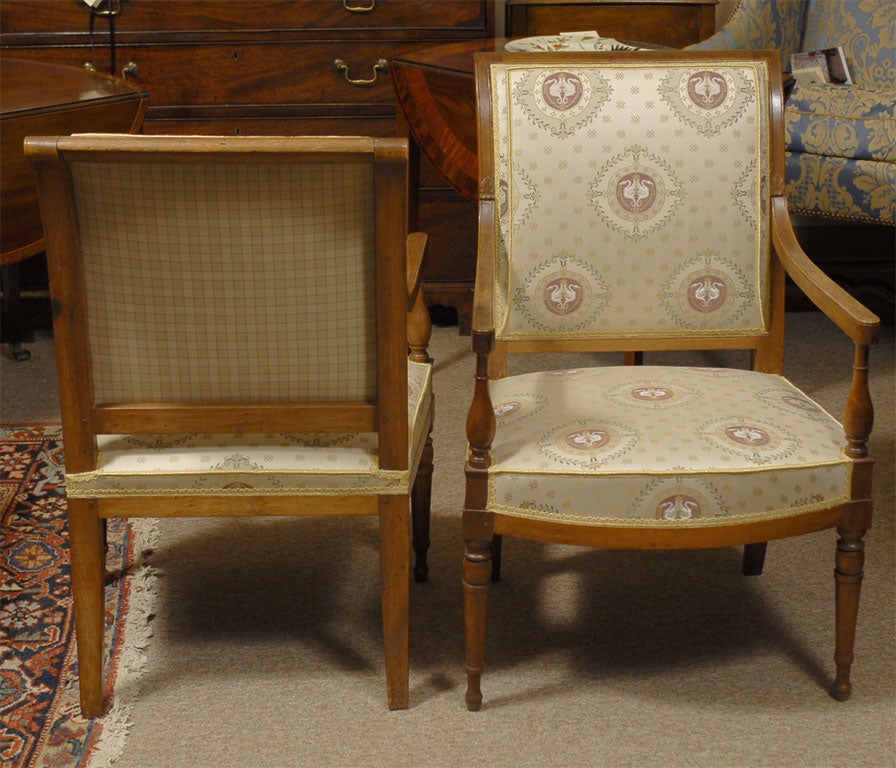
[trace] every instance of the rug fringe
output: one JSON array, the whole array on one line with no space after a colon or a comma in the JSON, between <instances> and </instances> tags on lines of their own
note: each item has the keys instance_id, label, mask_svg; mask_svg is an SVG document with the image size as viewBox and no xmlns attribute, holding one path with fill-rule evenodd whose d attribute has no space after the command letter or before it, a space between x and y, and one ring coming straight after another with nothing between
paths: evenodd
<instances>
[{"instance_id":1,"label":"rug fringe","mask_svg":"<svg viewBox=\"0 0 896 768\"><path fill-rule=\"evenodd\" d=\"M131 521L134 543L135 563L124 578L131 580L129 608L121 632L122 639L116 675L108 684L114 689L113 703L108 713L96 722L103 728L83 768L110 768L122 753L132 725L130 717L133 705L139 692L139 682L146 668L146 651L153 634L151 620L156 606L158 571L145 563L145 559L158 542L159 532L157 521L147 518L136 518Z\"/></svg>"}]
</instances>

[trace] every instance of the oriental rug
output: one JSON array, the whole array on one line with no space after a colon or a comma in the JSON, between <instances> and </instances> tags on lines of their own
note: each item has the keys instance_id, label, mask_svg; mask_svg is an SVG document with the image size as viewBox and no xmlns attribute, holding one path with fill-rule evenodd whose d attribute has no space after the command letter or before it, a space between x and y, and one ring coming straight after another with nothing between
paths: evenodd
<instances>
[{"instance_id":1,"label":"oriental rug","mask_svg":"<svg viewBox=\"0 0 896 768\"><path fill-rule=\"evenodd\" d=\"M64 487L64 461L61 429L58 424L0 426L0 525L2 529L0 567L0 765L21 768L99 768L113 762L122 749L129 725L128 715L144 660L143 652L151 634L149 622L154 599L153 572L142 560L153 544L154 527L151 521L109 520L107 556L105 682L106 699L114 702L103 719L87 720L80 713Z\"/></svg>"}]
</instances>

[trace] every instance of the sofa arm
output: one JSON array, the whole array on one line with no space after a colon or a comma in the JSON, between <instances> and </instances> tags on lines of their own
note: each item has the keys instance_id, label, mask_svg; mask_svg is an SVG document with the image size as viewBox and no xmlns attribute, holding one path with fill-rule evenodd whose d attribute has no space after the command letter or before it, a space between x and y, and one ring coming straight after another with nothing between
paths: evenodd
<instances>
[{"instance_id":1,"label":"sofa arm","mask_svg":"<svg viewBox=\"0 0 896 768\"><path fill-rule=\"evenodd\" d=\"M790 54L798 51L804 22L805 0L740 0L730 18L720 30L706 40L688 47L692 50L772 49L781 51L783 69L789 71Z\"/></svg>"}]
</instances>

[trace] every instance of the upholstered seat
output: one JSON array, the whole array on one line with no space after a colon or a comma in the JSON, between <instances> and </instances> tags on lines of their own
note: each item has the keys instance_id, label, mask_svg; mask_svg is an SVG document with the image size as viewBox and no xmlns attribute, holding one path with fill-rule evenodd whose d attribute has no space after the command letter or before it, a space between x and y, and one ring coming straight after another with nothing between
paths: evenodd
<instances>
[{"instance_id":1,"label":"upholstered seat","mask_svg":"<svg viewBox=\"0 0 896 768\"><path fill-rule=\"evenodd\" d=\"M164 496L185 494L233 496L258 494L299 495L329 495L408 494L412 479L408 470L380 469L378 458L378 435L374 432L355 433L196 435L99 435L97 441L98 450L97 467L94 471L66 474L67 497L112 497L127 494L146 496ZM431 395L431 365L408 361L408 446L412 450L408 457L408 466L413 467L419 458L413 451L419 450L429 422Z\"/></svg>"},{"instance_id":2,"label":"upholstered seat","mask_svg":"<svg viewBox=\"0 0 896 768\"><path fill-rule=\"evenodd\" d=\"M777 517L803 513L846 501L848 497L851 463L842 453L843 427L784 378L750 371L650 366L634 367L613 366L521 374L493 381L490 389L498 424L491 454L488 508L519 517L573 520L588 524L668 525L683 521L700 526L765 515Z\"/></svg>"}]
</instances>

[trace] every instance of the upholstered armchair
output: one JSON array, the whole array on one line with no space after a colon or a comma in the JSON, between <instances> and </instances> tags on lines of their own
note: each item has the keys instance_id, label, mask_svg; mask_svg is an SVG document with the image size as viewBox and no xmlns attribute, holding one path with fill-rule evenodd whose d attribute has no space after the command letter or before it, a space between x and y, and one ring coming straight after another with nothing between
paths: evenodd
<instances>
[{"instance_id":1,"label":"upholstered armchair","mask_svg":"<svg viewBox=\"0 0 896 768\"><path fill-rule=\"evenodd\" d=\"M866 449L873 415L867 381L869 346L877 340L879 320L814 266L795 240L784 195L783 89L778 55L771 51L479 54L476 60L480 166L479 241L472 337L476 363L467 428L469 446L463 519L468 708L481 707L488 603L508 536L548 543L619 549L692 549L743 546L743 572L760 574L769 541L836 527L836 673L833 696L848 699L865 531L871 525L871 460ZM785 271L854 343L852 386L842 425L783 376ZM742 368L655 363L656 352L739 350ZM546 354L513 370L523 354L584 353L571 364L553 364ZM630 350L645 350L643 365L613 365ZM598 351L618 356L599 365ZM848 377L849 359L838 361Z\"/></svg>"},{"instance_id":2,"label":"upholstered armchair","mask_svg":"<svg viewBox=\"0 0 896 768\"><path fill-rule=\"evenodd\" d=\"M712 37L694 46L691 50L773 49L780 51L784 71L789 71L791 54L842 46L852 79L852 86L795 81L785 109L787 198L791 212L892 225L896 222L896 4L890 0L740 0L728 22Z\"/></svg>"},{"instance_id":3,"label":"upholstered armchair","mask_svg":"<svg viewBox=\"0 0 896 768\"><path fill-rule=\"evenodd\" d=\"M390 708L408 707L408 637L411 516L418 580L425 580L432 464L431 368L426 350L430 328L420 285L425 236L407 234L408 148L400 139L337 138L77 136L28 138L25 150L35 169L46 238L59 375L82 711L87 718L103 714L103 522L110 517L373 515L379 518L383 624L387 697ZM306 557L304 552L283 552L283 559Z\"/></svg>"}]
</instances>

